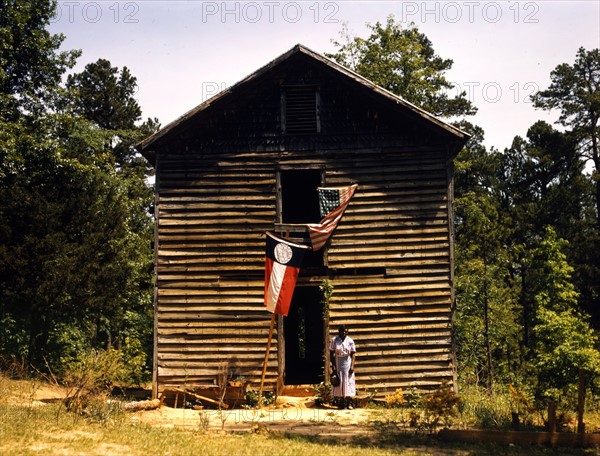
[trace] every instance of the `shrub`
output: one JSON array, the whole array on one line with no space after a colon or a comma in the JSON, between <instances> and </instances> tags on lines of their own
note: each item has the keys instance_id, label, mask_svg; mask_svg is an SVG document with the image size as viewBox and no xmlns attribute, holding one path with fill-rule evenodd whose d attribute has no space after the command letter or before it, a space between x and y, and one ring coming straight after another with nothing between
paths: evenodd
<instances>
[{"instance_id":1,"label":"shrub","mask_svg":"<svg viewBox=\"0 0 600 456\"><path fill-rule=\"evenodd\" d=\"M140 385L149 379L152 376L146 367L146 362L147 354L144 352L142 344L139 339L131 337L126 337L122 349L123 365L122 380L129 384Z\"/></svg>"},{"instance_id":2,"label":"shrub","mask_svg":"<svg viewBox=\"0 0 600 456\"><path fill-rule=\"evenodd\" d=\"M329 383L325 383L323 382L319 384L313 386L316 398L315 401L316 405L320 406L326 404L331 404L334 400L332 392L332 385Z\"/></svg>"},{"instance_id":3,"label":"shrub","mask_svg":"<svg viewBox=\"0 0 600 456\"><path fill-rule=\"evenodd\" d=\"M65 367L64 382L69 389L65 402L68 410L88 414L93 409L98 409L98 405L92 406L97 403L96 399L106 402L107 397L115 384L123 379L125 368L121 352L113 349L107 350L92 350L80 354L76 360L69 363Z\"/></svg>"},{"instance_id":4,"label":"shrub","mask_svg":"<svg viewBox=\"0 0 600 456\"><path fill-rule=\"evenodd\" d=\"M417 408L421 406L422 400L422 394L419 393L416 387L412 386L406 390L403 394L406 407L411 408Z\"/></svg>"},{"instance_id":5,"label":"shrub","mask_svg":"<svg viewBox=\"0 0 600 456\"><path fill-rule=\"evenodd\" d=\"M389 408L395 408L403 406L405 402L403 391L401 388L397 388L394 393L390 395L387 395L385 398L386 403Z\"/></svg>"},{"instance_id":6,"label":"shrub","mask_svg":"<svg viewBox=\"0 0 600 456\"><path fill-rule=\"evenodd\" d=\"M246 401L245 405L250 408L254 408L259 406L259 392L252 390L247 390L245 399ZM263 392L260 406L267 406L273 403L275 399L274 393L269 391L270 392Z\"/></svg>"},{"instance_id":7,"label":"shrub","mask_svg":"<svg viewBox=\"0 0 600 456\"><path fill-rule=\"evenodd\" d=\"M443 382L436 390L424 398L423 404L427 422L433 427L437 426L437 425L441 419L445 425L449 425L450 418L456 416L457 412L456 407L460 400L460 396L455 393L452 388L447 382Z\"/></svg>"}]
</instances>

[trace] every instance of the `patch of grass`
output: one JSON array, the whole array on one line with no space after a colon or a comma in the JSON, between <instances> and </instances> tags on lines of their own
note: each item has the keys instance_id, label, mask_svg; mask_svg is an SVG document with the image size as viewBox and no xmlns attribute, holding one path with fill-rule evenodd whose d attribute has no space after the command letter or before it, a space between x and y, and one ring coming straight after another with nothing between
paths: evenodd
<instances>
[{"instance_id":1,"label":"patch of grass","mask_svg":"<svg viewBox=\"0 0 600 456\"><path fill-rule=\"evenodd\" d=\"M0 405L0 454L21 455L103 455L109 454L114 455L140 456L168 454L172 456L193 454L214 455L230 454L245 455L268 454L272 455L289 454L300 454L308 456L339 455L340 451L346 455L361 455L372 456L390 454L388 450L354 445L340 445L329 442L308 441L298 437L287 437L266 432L260 433L220 433L187 430L175 428L159 428L146 425L135 425L130 422L117 425L104 425L72 413L61 412L58 408L62 407L58 403L34 408L8 405Z\"/></svg>"},{"instance_id":2,"label":"patch of grass","mask_svg":"<svg viewBox=\"0 0 600 456\"><path fill-rule=\"evenodd\" d=\"M173 456L194 454L211 455L235 454L244 455L268 454L272 456L292 454L311 456L347 455L460 456L508 455L513 456L590 456L598 454L598 449L583 449L447 443L439 441L427 431L416 431L409 423L412 409L373 407L363 426L370 426L370 433L350 434L347 439L330 437L325 441L319 433L318 423L312 423L315 432L310 435L287 434L273 431L268 424L249 424L242 433L210 431L208 420L203 424L201 411L194 426L186 428L178 427L154 427L133 421L134 415L111 409L114 403L89 404L82 410L90 410L88 414L67 412L63 401L44 405L32 399L39 384L4 379L0 377L0 425L0 455L97 455L126 456L169 455ZM345 426L334 412L326 412L328 429L334 431ZM210 419L205 411L204 420Z\"/></svg>"},{"instance_id":3,"label":"patch of grass","mask_svg":"<svg viewBox=\"0 0 600 456\"><path fill-rule=\"evenodd\" d=\"M381 426L380 432L373 438L358 437L349 443L334 440L320 441L317 436L306 436L276 434L264 429L260 432L229 433L154 427L133 423L127 419L118 424L102 424L73 413L66 413L60 404L32 407L0 404L0 454L21 455L82 455L140 456L155 455L186 456L191 454L218 455L228 454L243 455L269 454L273 456L280 455L301 454L305 456L354 455L376 456L380 455L427 456L513 455L520 456L590 456L596 454L595 450L537 447L522 448L513 446L450 444L437 441L434 437L403 432L390 425Z\"/></svg>"}]
</instances>

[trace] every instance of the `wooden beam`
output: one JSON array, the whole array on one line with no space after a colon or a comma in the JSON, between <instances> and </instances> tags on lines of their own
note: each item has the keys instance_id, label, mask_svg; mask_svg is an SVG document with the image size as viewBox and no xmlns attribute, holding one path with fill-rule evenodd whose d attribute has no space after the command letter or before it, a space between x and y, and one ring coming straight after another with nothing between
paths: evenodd
<instances>
[{"instance_id":1,"label":"wooden beam","mask_svg":"<svg viewBox=\"0 0 600 456\"><path fill-rule=\"evenodd\" d=\"M228 409L229 407L227 404L221 401L216 401L212 399L184 389L175 387L168 387L163 390L163 394L170 392L176 393L177 395L182 394L191 396L197 399L211 403L223 408ZM177 408L177 399L174 407Z\"/></svg>"}]
</instances>

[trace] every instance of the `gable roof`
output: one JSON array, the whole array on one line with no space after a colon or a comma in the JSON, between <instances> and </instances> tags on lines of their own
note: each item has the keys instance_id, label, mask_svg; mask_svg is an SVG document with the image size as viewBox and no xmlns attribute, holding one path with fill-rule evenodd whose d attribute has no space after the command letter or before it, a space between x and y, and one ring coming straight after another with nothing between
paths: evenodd
<instances>
[{"instance_id":1,"label":"gable roof","mask_svg":"<svg viewBox=\"0 0 600 456\"><path fill-rule=\"evenodd\" d=\"M395 94L379 86L351 70L324 56L311 50L303 45L297 44L293 48L276 58L242 80L200 104L165 126L157 132L141 141L136 146L137 150L145 156L152 155L152 147L180 129L189 121L208 110L216 103L241 91L249 84L297 54L304 55L317 62L352 80L361 85L386 101L397 105L400 109L404 109L415 118L425 121L435 128L454 138L462 147L471 135L444 121L423 109L407 101Z\"/></svg>"}]
</instances>

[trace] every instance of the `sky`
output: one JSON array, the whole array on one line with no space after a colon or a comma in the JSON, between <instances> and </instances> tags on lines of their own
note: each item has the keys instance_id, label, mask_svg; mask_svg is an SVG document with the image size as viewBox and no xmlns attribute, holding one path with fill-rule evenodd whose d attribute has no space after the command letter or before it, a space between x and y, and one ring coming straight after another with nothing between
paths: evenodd
<instances>
[{"instance_id":1,"label":"sky","mask_svg":"<svg viewBox=\"0 0 600 456\"><path fill-rule=\"evenodd\" d=\"M549 87L551 70L561 63L573 64L578 48L592 49L600 48L600 0L568 1L291 1L283 0L247 1L178 1L156 0L121 1L71 1L60 1L50 27L51 32L65 34L62 49L79 49L83 51L73 72L82 71L85 65L103 58L120 67L126 66L137 79L138 89L136 96L145 117L156 117L165 126L210 97L241 80L299 43L319 53L335 52L334 40L339 40L344 23L353 36L368 37L367 23L385 22L390 14L404 24L414 23L430 40L437 55L455 62L445 77L455 85L451 92L465 91L479 112L468 119L484 129L486 146L502 150L510 145L516 135L525 136L529 127L538 120L555 123L559 113L536 110L528 99L531 94Z\"/></svg>"}]
</instances>

